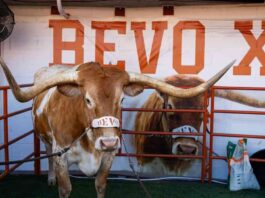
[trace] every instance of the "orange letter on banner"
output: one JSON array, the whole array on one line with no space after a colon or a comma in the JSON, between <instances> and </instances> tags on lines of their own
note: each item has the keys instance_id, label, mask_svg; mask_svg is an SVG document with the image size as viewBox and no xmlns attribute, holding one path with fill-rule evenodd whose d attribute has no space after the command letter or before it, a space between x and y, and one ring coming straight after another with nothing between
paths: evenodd
<instances>
[{"instance_id":1,"label":"orange letter on banner","mask_svg":"<svg viewBox=\"0 0 265 198\"><path fill-rule=\"evenodd\" d=\"M157 22L152 22L152 29L155 30L152 45L149 61L147 60L143 34L143 30L145 30L145 22L132 22L131 25L131 29L134 30L136 43L137 50L139 63L140 65L140 69L142 73L147 73L152 74L156 72L157 64L159 56L164 30L167 29L167 22L161 21L155 21Z\"/></svg>"},{"instance_id":2,"label":"orange letter on banner","mask_svg":"<svg viewBox=\"0 0 265 198\"><path fill-rule=\"evenodd\" d=\"M261 35L256 40L255 38L251 31L252 27L253 29L252 21L235 21L235 29L238 29L242 34L250 47L250 48L239 64L239 65L233 68L233 74L236 75L250 75L251 73L251 69L250 64L256 56L262 65L260 69L260 75L265 75L265 54L263 50L263 47L265 43L265 21L262 21L262 27L263 31Z\"/></svg>"},{"instance_id":3,"label":"orange letter on banner","mask_svg":"<svg viewBox=\"0 0 265 198\"><path fill-rule=\"evenodd\" d=\"M50 63L50 65L56 64L75 65L82 63L83 63L84 55L83 47L84 41L84 28L82 24L77 20L49 20L49 27L53 28L53 63ZM62 35L62 31L64 28L68 28L75 29L76 35L75 33L76 39L74 42L63 41ZM62 63L62 51L65 50L70 50L75 52L75 63L73 64Z\"/></svg>"},{"instance_id":4,"label":"orange letter on banner","mask_svg":"<svg viewBox=\"0 0 265 198\"><path fill-rule=\"evenodd\" d=\"M95 56L96 61L100 63L101 65L106 66L111 66L109 65L104 64L104 51L115 51L115 44L113 43L105 43L104 40L104 36L105 30L117 30L119 34L125 34L126 32L126 22L112 22L96 21L92 21L92 28L96 30ZM125 61L123 61L119 60L118 62L117 60L117 65L113 65L123 70L125 69Z\"/></svg>"},{"instance_id":5,"label":"orange letter on banner","mask_svg":"<svg viewBox=\"0 0 265 198\"><path fill-rule=\"evenodd\" d=\"M173 66L176 71L180 74L196 74L200 72L204 67L205 44L205 27L198 21L181 21L174 27L173 32ZM186 29L191 29L196 30L195 51L195 65L183 65L181 64L182 52L182 34L183 30L188 30Z\"/></svg>"}]
</instances>

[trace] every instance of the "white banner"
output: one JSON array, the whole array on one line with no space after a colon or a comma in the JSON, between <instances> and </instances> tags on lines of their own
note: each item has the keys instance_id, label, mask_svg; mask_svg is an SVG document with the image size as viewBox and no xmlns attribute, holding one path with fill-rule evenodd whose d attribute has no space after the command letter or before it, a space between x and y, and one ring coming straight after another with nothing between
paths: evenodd
<instances>
[{"instance_id":1,"label":"white banner","mask_svg":"<svg viewBox=\"0 0 265 198\"><path fill-rule=\"evenodd\" d=\"M64 19L60 16L49 15L49 8L13 7L16 23L12 35L1 44L1 55L10 67L12 72L19 83L31 83L35 72L41 67L54 64L63 64L74 65L89 61L96 61L105 66L113 65L127 71L137 72L160 78L178 74L188 74L197 75L202 79L207 80L222 68L233 60L237 60L235 64L216 85L228 86L263 87L265 83L265 20L254 20L252 15L246 20L244 13L237 12L235 20L208 20L204 18L200 19L200 15L194 18L170 16L163 16L157 13L158 8L136 9L129 9L125 17L113 17L113 9L71 8L67 10L71 15L69 20ZM229 115L225 117L221 116L214 118L219 131L238 132L244 132L247 126L251 126L249 131L258 134L262 134L262 120L264 116L258 118L250 116L242 118L234 115ZM141 107L152 91L149 90L134 98L125 98L124 107ZM124 115L122 123L126 123L126 129L133 130L136 113L128 113ZM117 158L113 166L113 170L130 170L126 158ZM225 163L215 165L214 177L223 178L226 172L226 167ZM217 140L214 149L221 155L225 155L226 140ZM241 105L221 100L216 107L245 108ZM250 153L265 147L264 140L254 140ZM187 175L182 173L165 170L160 174ZM264 98L265 93L251 92L252 96L258 98ZM0 85L7 84L1 70L0 77ZM192 173L188 175L197 176L201 173L197 165L195 169L196 174ZM156 167L155 163L148 164L154 169L161 170L165 168ZM9 130L15 134L19 124ZM134 151L135 147L128 142L129 150ZM147 167L139 167L138 171L146 171ZM18 106L18 104L12 100L9 105ZM204 17L202 9L195 8ZM32 167L24 165L22 171ZM223 123L234 123L233 127ZM14 158L18 157L16 153L12 152ZM240 20L240 16L244 16L244 20ZM193 12L192 6L188 11ZM17 142L16 147L22 145ZM213 8L209 13L214 13ZM26 148L29 152L32 148Z\"/></svg>"}]
</instances>

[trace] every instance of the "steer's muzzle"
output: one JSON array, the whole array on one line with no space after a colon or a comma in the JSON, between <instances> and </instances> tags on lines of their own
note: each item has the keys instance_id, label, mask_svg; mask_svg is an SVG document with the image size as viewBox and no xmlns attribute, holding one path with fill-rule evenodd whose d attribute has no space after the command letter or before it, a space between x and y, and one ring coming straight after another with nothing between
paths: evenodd
<instances>
[{"instance_id":1,"label":"steer's muzzle","mask_svg":"<svg viewBox=\"0 0 265 198\"><path fill-rule=\"evenodd\" d=\"M179 138L180 140L175 142L172 147L172 152L173 154L182 155L198 155L199 151L199 148L195 141L194 143L193 141L195 140L191 138ZM181 158L184 160L190 160L190 158Z\"/></svg>"},{"instance_id":2,"label":"steer's muzzle","mask_svg":"<svg viewBox=\"0 0 265 198\"><path fill-rule=\"evenodd\" d=\"M95 146L97 150L108 151L112 151L117 149L120 148L120 141L119 137L99 137L97 141L96 140L96 144Z\"/></svg>"},{"instance_id":3,"label":"steer's muzzle","mask_svg":"<svg viewBox=\"0 0 265 198\"><path fill-rule=\"evenodd\" d=\"M115 134L119 134L119 132L120 122L118 118L111 116L104 116L97 118L93 119L93 120L91 124L95 131L96 129L97 131L102 133L102 136L101 136L96 139L95 146L96 149L102 151L113 151L118 149L119 147L120 149L120 140L118 136Z\"/></svg>"}]
</instances>

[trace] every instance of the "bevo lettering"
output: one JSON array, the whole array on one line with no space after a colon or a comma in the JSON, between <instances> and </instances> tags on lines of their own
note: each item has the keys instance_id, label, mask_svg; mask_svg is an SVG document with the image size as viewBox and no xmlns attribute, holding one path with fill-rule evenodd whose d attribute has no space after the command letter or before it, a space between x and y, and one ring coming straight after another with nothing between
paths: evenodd
<instances>
[{"instance_id":1,"label":"bevo lettering","mask_svg":"<svg viewBox=\"0 0 265 198\"><path fill-rule=\"evenodd\" d=\"M104 63L104 51L115 51L115 44L113 43L105 43L104 40L105 30L117 30L119 34L125 34L126 32L126 22L112 22L96 21L92 21L92 28L96 30L96 39L95 46L96 44L95 51L95 61L101 63L99 64L106 66L110 66L105 64ZM120 60L118 61L117 62L117 67L123 70L125 70L125 62L124 60Z\"/></svg>"},{"instance_id":2,"label":"bevo lettering","mask_svg":"<svg viewBox=\"0 0 265 198\"><path fill-rule=\"evenodd\" d=\"M198 21L180 21L174 26L173 31L174 36L173 37L173 66L176 71L180 74L198 74L204 67L205 45L205 27ZM182 65L181 61L182 57L182 38L183 30L189 30L195 30L196 32L195 47L195 65Z\"/></svg>"},{"instance_id":3,"label":"bevo lettering","mask_svg":"<svg viewBox=\"0 0 265 198\"><path fill-rule=\"evenodd\" d=\"M155 21L157 22L152 22L152 29L155 31L152 44L149 61L147 60L145 44L144 43L144 39L143 32L146 28L146 26L145 22L132 22L131 25L131 29L134 31L137 50L138 55L138 59L140 67L141 73L145 73L152 74L156 73L157 64L160 52L161 44L163 36L164 30L167 29L167 22L163 21Z\"/></svg>"},{"instance_id":4,"label":"bevo lettering","mask_svg":"<svg viewBox=\"0 0 265 198\"><path fill-rule=\"evenodd\" d=\"M175 71L180 74L197 74L203 70L205 62L205 26L199 21L178 21L174 27L173 25L172 55L172 66ZM62 60L62 50L70 50L75 52L75 59L74 64L68 64L69 65L75 65L84 62L84 26L77 20L49 20L49 25L53 30L53 63L50 64L66 64ZM133 42L135 43L140 72L146 74L156 74L163 39L169 41L163 37L165 31L168 31L168 21L152 21L152 28L154 34L151 46L150 56L147 59L146 47L144 35L144 30L146 30L146 22L138 22L132 21L130 25L134 36ZM235 21L235 30L238 30L243 36L249 47L249 49L238 65L233 68L233 75L251 75L251 68L250 64L256 56L261 64L260 75L265 75L265 53L263 49L265 42L265 21L262 21L262 27L263 31L257 39L254 36L252 32L253 21ZM104 52L115 52L115 42L104 42L106 30L116 31L120 34L125 35L127 23L126 21L91 21L91 28L95 30L95 60L90 60L99 62L102 66L110 66L110 65L104 63ZM185 30L195 30L195 56L194 65L186 65L182 64L182 35ZM64 28L70 28L75 29L76 40L71 42L64 41L62 34ZM112 66L116 66L124 71L126 66L125 60L117 60L117 64ZM164 67L171 67L171 65L161 65Z\"/></svg>"},{"instance_id":5,"label":"bevo lettering","mask_svg":"<svg viewBox=\"0 0 265 198\"><path fill-rule=\"evenodd\" d=\"M56 64L75 65L79 64L84 62L84 51L83 47L84 43L84 28L82 24L77 20L49 20L49 27L54 29L53 30L53 63L50 63L50 65ZM75 29L76 35L75 33L76 40L72 42L69 42L63 41L62 34L62 32L64 28L70 28ZM75 60L74 64L64 63L62 61L62 52L63 50L67 50L74 51L75 53Z\"/></svg>"}]
</instances>

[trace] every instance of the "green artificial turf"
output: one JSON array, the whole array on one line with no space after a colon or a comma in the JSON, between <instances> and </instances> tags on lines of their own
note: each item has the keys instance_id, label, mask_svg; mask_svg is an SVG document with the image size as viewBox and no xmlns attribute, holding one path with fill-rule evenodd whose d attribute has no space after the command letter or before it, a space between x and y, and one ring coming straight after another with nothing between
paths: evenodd
<instances>
[{"instance_id":1,"label":"green artificial turf","mask_svg":"<svg viewBox=\"0 0 265 198\"><path fill-rule=\"evenodd\" d=\"M235 192L229 192L227 185L217 184L212 184L196 182L172 181L158 181L154 182L146 181L143 183L153 198L185 198L233 198L265 198L265 189L257 191L255 190L243 190ZM13 175L5 177L0 183L0 198L57 198L58 194L57 187L47 187L47 176L19 175ZM147 197L138 182L132 181L116 181L110 180L107 185L106 198L117 198L121 197L130 198ZM93 179L81 179L71 178L73 188L70 198L96 197Z\"/></svg>"}]
</instances>

